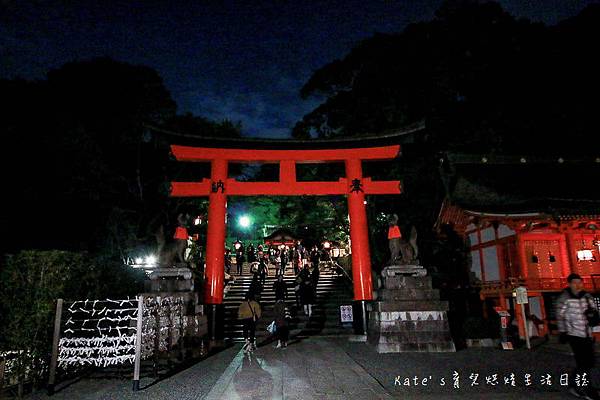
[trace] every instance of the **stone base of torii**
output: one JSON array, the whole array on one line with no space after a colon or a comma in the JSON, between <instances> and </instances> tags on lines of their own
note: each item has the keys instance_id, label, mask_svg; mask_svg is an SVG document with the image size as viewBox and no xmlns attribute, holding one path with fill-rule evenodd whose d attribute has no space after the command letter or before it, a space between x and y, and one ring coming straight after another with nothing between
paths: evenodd
<instances>
[{"instance_id":1,"label":"stone base of torii","mask_svg":"<svg viewBox=\"0 0 600 400\"><path fill-rule=\"evenodd\" d=\"M395 265L384 268L382 275L382 285L377 291L377 300L370 304L367 341L380 353L419 352L456 352L450 333L447 315L448 307L448 301L440 301L439 290L432 288L431 276L426 276L426 269L419 265Z\"/></svg>"}]
</instances>

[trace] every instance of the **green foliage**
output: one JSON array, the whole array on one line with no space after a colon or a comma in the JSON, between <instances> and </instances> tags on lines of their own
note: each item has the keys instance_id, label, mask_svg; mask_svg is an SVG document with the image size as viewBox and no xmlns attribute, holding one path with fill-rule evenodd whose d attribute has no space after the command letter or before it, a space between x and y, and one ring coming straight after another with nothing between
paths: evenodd
<instances>
[{"instance_id":1,"label":"green foliage","mask_svg":"<svg viewBox=\"0 0 600 400\"><path fill-rule=\"evenodd\" d=\"M117 298L125 296L134 296L142 290L143 272L133 270L123 265L117 260L92 258L89 254L60 251L43 251L27 250L8 257L4 260L0 274L0 349L25 351L27 355L19 366L18 374L23 375L26 370L42 371L48 360L51 348L53 321L57 299L74 300L108 298Z\"/></svg>"},{"instance_id":2,"label":"green foliage","mask_svg":"<svg viewBox=\"0 0 600 400\"><path fill-rule=\"evenodd\" d=\"M260 240L263 236L263 226L287 227L298 234L302 238L309 238L315 240L320 240L326 238L330 240L345 240L348 233L348 227L346 199L340 196L279 196L273 197L262 196L258 197L233 197L228 200L228 219L229 237L233 239L238 238L243 239ZM240 228L237 224L237 218L245 214L250 215L253 225L247 229ZM265 234L272 233L269 228Z\"/></svg>"}]
</instances>

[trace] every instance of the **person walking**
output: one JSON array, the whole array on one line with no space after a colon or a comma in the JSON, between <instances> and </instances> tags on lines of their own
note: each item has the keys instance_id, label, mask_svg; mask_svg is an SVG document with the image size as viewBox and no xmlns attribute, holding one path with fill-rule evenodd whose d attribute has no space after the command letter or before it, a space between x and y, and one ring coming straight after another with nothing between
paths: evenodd
<instances>
[{"instance_id":1,"label":"person walking","mask_svg":"<svg viewBox=\"0 0 600 400\"><path fill-rule=\"evenodd\" d=\"M318 266L320 261L320 252L317 246L315 244L312 249L310 255L310 261L313 266Z\"/></svg>"},{"instance_id":2,"label":"person walking","mask_svg":"<svg viewBox=\"0 0 600 400\"><path fill-rule=\"evenodd\" d=\"M284 275L285 273L285 269L288 261L286 249L284 248L280 250L280 256L279 254L280 260L280 266L279 273L280 275Z\"/></svg>"},{"instance_id":3,"label":"person walking","mask_svg":"<svg viewBox=\"0 0 600 400\"><path fill-rule=\"evenodd\" d=\"M244 249L243 245L239 244L239 246L236 251L236 259L237 273L238 275L242 275L243 271L244 255Z\"/></svg>"},{"instance_id":4,"label":"person walking","mask_svg":"<svg viewBox=\"0 0 600 400\"><path fill-rule=\"evenodd\" d=\"M227 274L231 274L231 269L232 265L231 260L231 252L229 248L226 248L225 250L225 254L224 259L225 267Z\"/></svg>"},{"instance_id":5,"label":"person walking","mask_svg":"<svg viewBox=\"0 0 600 400\"><path fill-rule=\"evenodd\" d=\"M292 257L292 262L294 274L295 276L298 275L300 268L300 254L298 246L297 246L293 248Z\"/></svg>"},{"instance_id":6,"label":"person walking","mask_svg":"<svg viewBox=\"0 0 600 400\"><path fill-rule=\"evenodd\" d=\"M258 273L260 280L261 283L264 287L264 285L266 281L266 277L268 272L267 266L265 263L264 259L260 258L259 260L258 269Z\"/></svg>"},{"instance_id":7,"label":"person walking","mask_svg":"<svg viewBox=\"0 0 600 400\"><path fill-rule=\"evenodd\" d=\"M262 262L264 262L264 252L263 247L262 245L258 245L257 250L257 261Z\"/></svg>"},{"instance_id":8,"label":"person walking","mask_svg":"<svg viewBox=\"0 0 600 400\"><path fill-rule=\"evenodd\" d=\"M295 280L294 285L294 291L296 304L296 308L299 309L301 304L301 300L300 297L302 278L299 273L296 277Z\"/></svg>"},{"instance_id":9,"label":"person walking","mask_svg":"<svg viewBox=\"0 0 600 400\"><path fill-rule=\"evenodd\" d=\"M278 299L275 304L274 308L276 332L275 333L278 340L277 348L287 347L287 344L289 336L289 329L287 321L288 315L287 310L284 299Z\"/></svg>"},{"instance_id":10,"label":"person walking","mask_svg":"<svg viewBox=\"0 0 600 400\"><path fill-rule=\"evenodd\" d=\"M260 296L262 292L263 288L262 284L260 283L260 279L258 273L254 273L252 279L249 289L249 292L254 299L260 299Z\"/></svg>"},{"instance_id":11,"label":"person walking","mask_svg":"<svg viewBox=\"0 0 600 400\"><path fill-rule=\"evenodd\" d=\"M557 301L556 312L558 329L560 333L560 342L569 344L574 355L576 366L573 372L569 377L569 393L577 397L585 399L600 399L597 389L593 388L589 382L588 386L577 386L575 382L585 379L590 382L590 373L595 364L594 343L592 328L600 323L600 316L593 297L583 289L583 282L580 275L573 273L567 277L568 286L562 292Z\"/></svg>"},{"instance_id":12,"label":"person walking","mask_svg":"<svg viewBox=\"0 0 600 400\"><path fill-rule=\"evenodd\" d=\"M261 318L261 309L259 304L254 299L254 298L249 291L245 296L244 300L240 305L238 309L238 319L242 321L243 327L243 334L245 342L243 348L245 354L256 349L255 340L256 323Z\"/></svg>"},{"instance_id":13,"label":"person walking","mask_svg":"<svg viewBox=\"0 0 600 400\"><path fill-rule=\"evenodd\" d=\"M312 271L310 276L311 286L313 293L313 305L316 299L318 283L319 282L320 274L319 265L315 266Z\"/></svg>"},{"instance_id":14,"label":"person walking","mask_svg":"<svg viewBox=\"0 0 600 400\"><path fill-rule=\"evenodd\" d=\"M252 263L256 261L256 258L254 246L251 244L250 244L247 249L247 259L249 263Z\"/></svg>"},{"instance_id":15,"label":"person walking","mask_svg":"<svg viewBox=\"0 0 600 400\"><path fill-rule=\"evenodd\" d=\"M275 297L276 301L279 300L285 300L287 296L287 286L284 280L283 279L283 275L278 275L277 280L274 282L273 289L275 293Z\"/></svg>"},{"instance_id":16,"label":"person walking","mask_svg":"<svg viewBox=\"0 0 600 400\"><path fill-rule=\"evenodd\" d=\"M300 279L300 287L299 289L300 301L304 309L304 312L309 318L312 317L312 307L314 294L311 283L310 274L308 266L304 266L304 267L298 276Z\"/></svg>"}]
</instances>

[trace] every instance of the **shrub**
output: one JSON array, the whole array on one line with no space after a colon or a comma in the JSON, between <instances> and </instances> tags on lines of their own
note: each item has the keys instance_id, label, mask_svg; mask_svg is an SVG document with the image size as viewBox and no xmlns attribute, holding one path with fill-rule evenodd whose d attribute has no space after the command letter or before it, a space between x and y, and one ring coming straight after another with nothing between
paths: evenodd
<instances>
[{"instance_id":1,"label":"shrub","mask_svg":"<svg viewBox=\"0 0 600 400\"><path fill-rule=\"evenodd\" d=\"M22 379L26 376L36 381L43 378L51 351L51 347L56 299L75 300L91 298L134 296L142 290L143 272L133 271L116 260L95 258L85 253L78 253L63 251L47 251L27 250L6 257L0 270L0 350L19 351L26 355L18 361L14 372ZM35 375L29 375L27 371L35 371Z\"/></svg>"}]
</instances>

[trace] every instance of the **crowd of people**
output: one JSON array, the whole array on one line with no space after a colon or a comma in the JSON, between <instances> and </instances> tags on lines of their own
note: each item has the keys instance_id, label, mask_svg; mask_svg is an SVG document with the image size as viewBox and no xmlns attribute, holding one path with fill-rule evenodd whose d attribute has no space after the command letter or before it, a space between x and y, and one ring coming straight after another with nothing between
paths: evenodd
<instances>
[{"instance_id":1,"label":"crowd of people","mask_svg":"<svg viewBox=\"0 0 600 400\"><path fill-rule=\"evenodd\" d=\"M239 243L234 244L236 267L238 275L243 274L243 264L247 259L252 275L252 280L248 291L238 310L238 318L242 320L245 343L244 348L245 352L252 351L255 347L255 333L256 323L261 316L260 297L265 285L270 266L274 266L276 279L273 285L273 290L275 294L274 317L272 331L277 341L277 348L287 347L289 336L289 328L288 324L291 314L286 304L286 300L293 290L297 310L303 311L310 320L313 314L313 306L316 300L316 291L320 275L319 264L322 259L328 259L328 253L320 251L316 245L309 251L299 242L292 246L284 246L270 247L259 245L256 249L250 244L245 251L243 244ZM293 269L294 283L288 283L284 279L289 264ZM231 268L230 254L226 254L226 265L229 272Z\"/></svg>"}]
</instances>

